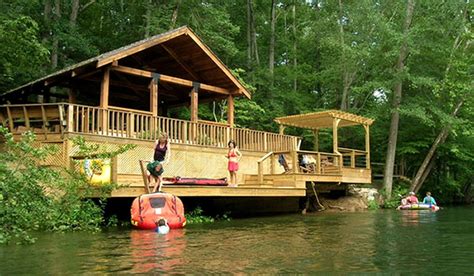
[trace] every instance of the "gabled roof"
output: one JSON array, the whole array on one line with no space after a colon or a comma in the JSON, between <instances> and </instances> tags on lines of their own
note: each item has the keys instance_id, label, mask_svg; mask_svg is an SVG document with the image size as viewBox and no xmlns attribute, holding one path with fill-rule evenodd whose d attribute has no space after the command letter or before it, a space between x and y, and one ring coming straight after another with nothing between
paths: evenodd
<instances>
[{"instance_id":1,"label":"gabled roof","mask_svg":"<svg viewBox=\"0 0 474 276\"><path fill-rule=\"evenodd\" d=\"M280 117L274 119L277 123L281 125L312 129L329 128L333 127L333 118L342 119L338 125L340 127L359 125L371 125L374 120L350 113L337 110L327 110L329 111L316 112L312 113L302 114Z\"/></svg>"},{"instance_id":2,"label":"gabled roof","mask_svg":"<svg viewBox=\"0 0 474 276\"><path fill-rule=\"evenodd\" d=\"M117 61L121 63L132 64L144 69L191 80L198 83L207 84L228 89L235 96L243 95L250 99L251 94L226 66L202 41L189 27L185 26L145 39L86 60L11 90L3 94L13 93L18 91L39 89L54 84L68 83L81 76L90 75L94 72Z\"/></svg>"}]
</instances>

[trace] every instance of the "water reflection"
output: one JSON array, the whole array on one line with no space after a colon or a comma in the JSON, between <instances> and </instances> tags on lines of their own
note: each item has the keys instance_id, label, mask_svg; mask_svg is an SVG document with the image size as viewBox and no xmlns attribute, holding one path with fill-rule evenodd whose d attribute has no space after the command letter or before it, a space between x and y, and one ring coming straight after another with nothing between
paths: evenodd
<instances>
[{"instance_id":1,"label":"water reflection","mask_svg":"<svg viewBox=\"0 0 474 276\"><path fill-rule=\"evenodd\" d=\"M433 223L437 222L437 212L434 212L430 210L404 210L400 212L402 220L402 225L407 226L412 226L420 224Z\"/></svg>"},{"instance_id":2,"label":"water reflection","mask_svg":"<svg viewBox=\"0 0 474 276\"><path fill-rule=\"evenodd\" d=\"M186 247L186 240L184 239L185 231L184 229L171 230L167 235L160 235L153 231L146 231L134 230L130 231L130 245L132 264L131 272L136 273L147 273L152 271L159 272L170 272L177 267L184 265L184 262L181 256Z\"/></svg>"},{"instance_id":3,"label":"water reflection","mask_svg":"<svg viewBox=\"0 0 474 276\"><path fill-rule=\"evenodd\" d=\"M405 272L417 274L458 272L472 274L472 261L474 257L474 220L474 209L457 208L435 212L382 210L371 212L349 213L320 213L303 216L299 215L247 219L243 219L189 227L183 230L172 230L168 235L160 235L152 231L139 231L128 228L116 229L95 234L86 233L42 234L37 243L31 246L10 246L0 247L1 275L40 273L57 275L68 274L114 274L119 273L164 274L257 274L365 273L376 272L398 274Z\"/></svg>"}]
</instances>

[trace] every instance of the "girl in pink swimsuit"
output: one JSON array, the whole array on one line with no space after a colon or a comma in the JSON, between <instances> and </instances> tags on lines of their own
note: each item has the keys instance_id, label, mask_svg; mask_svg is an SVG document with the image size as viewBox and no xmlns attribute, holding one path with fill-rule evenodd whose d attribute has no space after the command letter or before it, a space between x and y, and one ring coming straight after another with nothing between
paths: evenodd
<instances>
[{"instance_id":1,"label":"girl in pink swimsuit","mask_svg":"<svg viewBox=\"0 0 474 276\"><path fill-rule=\"evenodd\" d=\"M236 145L235 141L231 140L228 143L229 150L227 156L226 154L226 158L228 158L228 168L230 176L229 186L234 187L238 186L237 185L237 178L236 173L238 170L239 165L238 163L240 160L242 156Z\"/></svg>"}]
</instances>

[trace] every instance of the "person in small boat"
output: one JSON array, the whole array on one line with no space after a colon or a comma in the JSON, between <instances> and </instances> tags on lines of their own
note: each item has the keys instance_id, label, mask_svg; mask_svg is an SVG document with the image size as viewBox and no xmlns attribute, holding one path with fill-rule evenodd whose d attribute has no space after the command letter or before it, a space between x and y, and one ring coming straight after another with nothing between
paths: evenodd
<instances>
[{"instance_id":1,"label":"person in small boat","mask_svg":"<svg viewBox=\"0 0 474 276\"><path fill-rule=\"evenodd\" d=\"M162 218L158 220L156 224L157 224L157 228L156 231L160 234L167 234L170 230L170 228L168 224L166 219Z\"/></svg>"},{"instance_id":2,"label":"person in small boat","mask_svg":"<svg viewBox=\"0 0 474 276\"><path fill-rule=\"evenodd\" d=\"M416 196L414 192L409 192L409 196L406 199L407 204L419 204L418 198Z\"/></svg>"},{"instance_id":3,"label":"person in small boat","mask_svg":"<svg viewBox=\"0 0 474 276\"><path fill-rule=\"evenodd\" d=\"M434 198L432 197L430 192L427 192L426 195L423 200L423 204L434 205L436 206L437 204Z\"/></svg>"},{"instance_id":4,"label":"person in small boat","mask_svg":"<svg viewBox=\"0 0 474 276\"><path fill-rule=\"evenodd\" d=\"M229 150L227 155L224 157L228 158L228 169L230 176L230 181L229 186L233 187L237 187L237 172L239 168L239 162L242 156L242 155L238 149L236 144L234 140L230 140L228 143Z\"/></svg>"},{"instance_id":5,"label":"person in small boat","mask_svg":"<svg viewBox=\"0 0 474 276\"><path fill-rule=\"evenodd\" d=\"M154 185L154 187L152 191L153 193L159 191L161 191L161 176L164 172L162 163L159 161L154 161L147 164L147 169L149 173L148 176L148 181L149 183Z\"/></svg>"}]
</instances>

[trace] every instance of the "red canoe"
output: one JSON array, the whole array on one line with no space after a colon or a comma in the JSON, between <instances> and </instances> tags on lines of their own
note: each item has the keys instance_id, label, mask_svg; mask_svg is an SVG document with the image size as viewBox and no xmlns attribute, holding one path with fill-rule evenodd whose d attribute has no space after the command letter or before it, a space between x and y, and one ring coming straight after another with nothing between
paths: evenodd
<instances>
[{"instance_id":1,"label":"red canoe","mask_svg":"<svg viewBox=\"0 0 474 276\"><path fill-rule=\"evenodd\" d=\"M183 228L186 223L186 219L184 215L184 207L182 201L177 197L168 193L155 193L151 194L144 194L134 199L131 209L131 224L140 229L156 229L158 220L163 218L167 220L168 224L171 229Z\"/></svg>"}]
</instances>

